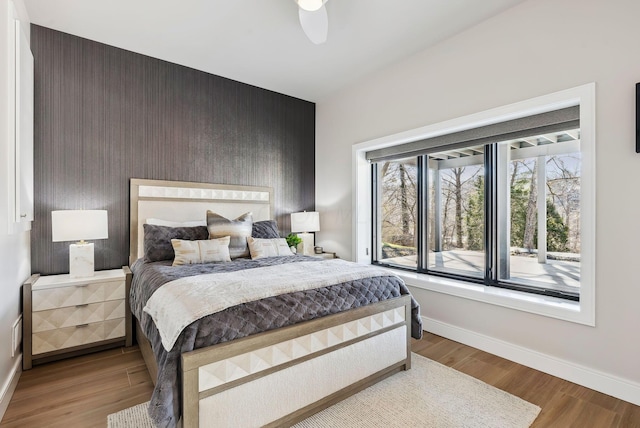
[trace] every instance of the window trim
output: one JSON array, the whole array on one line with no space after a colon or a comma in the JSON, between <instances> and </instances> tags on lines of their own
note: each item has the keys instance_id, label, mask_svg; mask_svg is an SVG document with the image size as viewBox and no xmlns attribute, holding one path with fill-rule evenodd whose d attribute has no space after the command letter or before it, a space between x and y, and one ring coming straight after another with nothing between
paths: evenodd
<instances>
[{"instance_id":1,"label":"window trim","mask_svg":"<svg viewBox=\"0 0 640 428\"><path fill-rule=\"evenodd\" d=\"M370 165L365 156L366 152L432 137L560 109L580 104L581 152L582 169L581 188L581 279L580 301L576 302L518 291L486 286L471 282L438 277L421 273L393 270L405 279L408 284L416 287L560 319L595 327L595 290L596 286L595 245L596 239L595 178L595 82L466 116L406 131L353 145L352 149L353 171L353 260L368 265L371 261L371 224L372 194Z\"/></svg>"}]
</instances>

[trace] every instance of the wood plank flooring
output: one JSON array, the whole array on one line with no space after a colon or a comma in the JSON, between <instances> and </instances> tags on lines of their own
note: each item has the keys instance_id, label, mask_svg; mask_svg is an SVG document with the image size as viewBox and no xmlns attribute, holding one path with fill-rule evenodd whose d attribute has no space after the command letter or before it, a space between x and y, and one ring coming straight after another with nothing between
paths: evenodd
<instances>
[{"instance_id":1,"label":"wood plank flooring","mask_svg":"<svg viewBox=\"0 0 640 428\"><path fill-rule=\"evenodd\" d=\"M106 419L108 414L149 400L153 387L138 347L111 350L39 366L22 374L15 393L1 422L0 427L58 428L93 427L106 427ZM412 343L412 351L470 375L540 406L542 410L532 427L587 428L640 428L640 407L574 384L456 342L426 332L423 339Z\"/></svg>"},{"instance_id":2,"label":"wood plank flooring","mask_svg":"<svg viewBox=\"0 0 640 428\"><path fill-rule=\"evenodd\" d=\"M62 428L106 427L107 415L149 400L153 389L153 385L138 347L120 348L41 365L22 373L15 392L0 425L1 427Z\"/></svg>"},{"instance_id":3,"label":"wood plank flooring","mask_svg":"<svg viewBox=\"0 0 640 428\"><path fill-rule=\"evenodd\" d=\"M640 407L533 369L476 349L426 332L422 340L413 342L412 350L417 353L481 380L539 406L542 410L532 427L537 428L640 428Z\"/></svg>"}]
</instances>

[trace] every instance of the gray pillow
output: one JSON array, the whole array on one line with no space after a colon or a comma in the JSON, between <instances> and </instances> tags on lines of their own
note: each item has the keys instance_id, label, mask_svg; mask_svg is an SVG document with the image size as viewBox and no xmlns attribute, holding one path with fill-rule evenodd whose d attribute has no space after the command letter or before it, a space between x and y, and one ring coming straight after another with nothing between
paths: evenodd
<instances>
[{"instance_id":1,"label":"gray pillow","mask_svg":"<svg viewBox=\"0 0 640 428\"><path fill-rule=\"evenodd\" d=\"M193 240L201 240L208 239L209 234L206 226L186 227L173 227L145 224L143 225L144 233L144 244L145 260L151 262L165 260L173 260L175 256L174 250L170 239Z\"/></svg>"},{"instance_id":2,"label":"gray pillow","mask_svg":"<svg viewBox=\"0 0 640 428\"><path fill-rule=\"evenodd\" d=\"M249 250L247 242L247 238L251 236L252 230L252 213L250 212L244 214L234 220L230 220L218 214L208 210L207 213L207 226L210 239L219 238L230 236L229 252L231 259L250 256Z\"/></svg>"},{"instance_id":3,"label":"gray pillow","mask_svg":"<svg viewBox=\"0 0 640 428\"><path fill-rule=\"evenodd\" d=\"M252 232L251 236L254 238L263 239L275 239L280 238L279 232L277 224L275 220L267 220L263 221L254 222L252 228Z\"/></svg>"}]
</instances>

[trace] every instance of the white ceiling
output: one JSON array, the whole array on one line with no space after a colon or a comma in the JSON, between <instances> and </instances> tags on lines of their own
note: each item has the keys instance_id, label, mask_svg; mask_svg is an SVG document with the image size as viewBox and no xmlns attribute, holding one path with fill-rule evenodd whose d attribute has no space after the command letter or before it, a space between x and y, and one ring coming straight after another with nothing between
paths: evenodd
<instances>
[{"instance_id":1,"label":"white ceiling","mask_svg":"<svg viewBox=\"0 0 640 428\"><path fill-rule=\"evenodd\" d=\"M524 0L329 0L326 5L329 21L329 34L326 44L316 46L308 40L299 25L297 6L294 0L23 0L32 23L225 77L299 98L315 102L369 73L407 57L505 10Z\"/></svg>"}]
</instances>

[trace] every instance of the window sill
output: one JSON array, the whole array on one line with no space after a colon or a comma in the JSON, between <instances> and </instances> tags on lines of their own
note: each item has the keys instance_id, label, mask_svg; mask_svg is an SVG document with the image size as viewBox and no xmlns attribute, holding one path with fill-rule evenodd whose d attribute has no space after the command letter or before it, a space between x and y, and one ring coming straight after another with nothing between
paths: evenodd
<instances>
[{"instance_id":1,"label":"window sill","mask_svg":"<svg viewBox=\"0 0 640 428\"><path fill-rule=\"evenodd\" d=\"M590 313L581 307L581 302L570 301L558 298L505 289L494 287L488 287L478 284L401 270L389 268L385 268L402 278L408 286L455 296L500 306L512 309L591 326L595 326L594 320Z\"/></svg>"}]
</instances>

